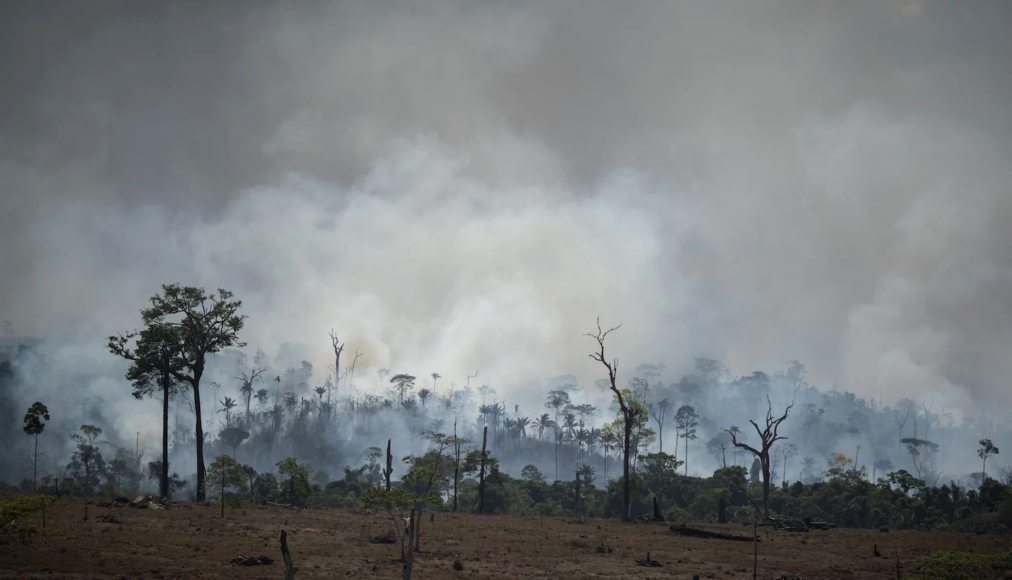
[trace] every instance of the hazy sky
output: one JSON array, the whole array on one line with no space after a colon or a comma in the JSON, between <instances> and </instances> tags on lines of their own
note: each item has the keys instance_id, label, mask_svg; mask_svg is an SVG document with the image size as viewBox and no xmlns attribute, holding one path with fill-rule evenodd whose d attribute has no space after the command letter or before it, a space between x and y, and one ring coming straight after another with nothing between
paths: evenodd
<instances>
[{"instance_id":1,"label":"hazy sky","mask_svg":"<svg viewBox=\"0 0 1012 580\"><path fill-rule=\"evenodd\" d=\"M138 310L164 281L233 289L247 306L246 341L271 351L284 342L306 343L316 364L326 365L329 328L365 351L367 365L462 381L466 370L481 367L485 379L501 384L568 371L596 379L584 333L597 317L625 324L613 344L626 369L649 359L679 369L699 354L724 360L739 374L800 359L815 382L890 402L901 396L942 398L972 412L977 405L1012 404L1012 6L1004 2L905 2L357 2L3 2L0 11L0 313L20 334L50 337L80 355L103 361L104 335L139 324Z\"/></svg>"}]
</instances>

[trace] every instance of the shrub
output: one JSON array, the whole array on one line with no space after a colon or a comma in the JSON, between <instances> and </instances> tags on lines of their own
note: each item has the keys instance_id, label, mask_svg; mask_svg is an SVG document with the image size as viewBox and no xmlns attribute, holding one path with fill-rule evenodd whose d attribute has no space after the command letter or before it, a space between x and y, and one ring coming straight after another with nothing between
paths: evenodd
<instances>
[{"instance_id":1,"label":"shrub","mask_svg":"<svg viewBox=\"0 0 1012 580\"><path fill-rule=\"evenodd\" d=\"M30 520L30 516L43 507L50 499L46 496L38 494L31 495L18 495L0 499L0 544L9 544L16 540L25 543L41 530Z\"/></svg>"}]
</instances>

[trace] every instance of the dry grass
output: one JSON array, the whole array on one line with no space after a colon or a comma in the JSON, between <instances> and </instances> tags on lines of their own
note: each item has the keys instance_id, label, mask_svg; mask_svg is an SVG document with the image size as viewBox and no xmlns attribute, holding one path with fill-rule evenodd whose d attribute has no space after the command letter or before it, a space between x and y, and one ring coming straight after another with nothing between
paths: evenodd
<instances>
[{"instance_id":1,"label":"dry grass","mask_svg":"<svg viewBox=\"0 0 1012 580\"><path fill-rule=\"evenodd\" d=\"M281 578L279 531L287 530L299 578L399 578L399 545L370 543L370 539L391 531L387 514L335 509L296 511L274 507L257 507L227 511L225 520L219 519L217 508L182 504L165 511L111 508L120 523L99 523L96 518L110 510L92 506L90 522L81 521L81 505L65 498L48 511L48 531L28 545L0 546L0 578ZM433 523L426 514L422 530L422 551L415 564L415 578L657 578L751 578L752 544L675 536L661 523L624 524L610 520L568 521L554 518L436 514ZM905 563L938 550L993 552L1012 549L1011 536L838 529L804 534L763 531L759 552L760 578L894 578L896 556ZM235 567L229 561L239 555L269 555L277 561L271 566ZM647 569L634 564L648 552L664 567ZM741 525L704 526L734 533L748 533ZM874 557L872 545L877 544L884 557ZM459 557L464 570L454 571L454 560Z\"/></svg>"}]
</instances>

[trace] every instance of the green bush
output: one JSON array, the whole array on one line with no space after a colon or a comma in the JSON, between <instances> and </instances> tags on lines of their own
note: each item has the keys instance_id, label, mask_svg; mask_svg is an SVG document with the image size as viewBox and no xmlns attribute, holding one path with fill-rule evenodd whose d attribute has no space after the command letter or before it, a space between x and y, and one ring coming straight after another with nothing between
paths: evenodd
<instances>
[{"instance_id":1,"label":"green bush","mask_svg":"<svg viewBox=\"0 0 1012 580\"><path fill-rule=\"evenodd\" d=\"M35 512L43 508L50 499L46 496L38 494L18 495L0 499L0 544L7 544L17 541L26 543L41 530L30 520Z\"/></svg>"}]
</instances>

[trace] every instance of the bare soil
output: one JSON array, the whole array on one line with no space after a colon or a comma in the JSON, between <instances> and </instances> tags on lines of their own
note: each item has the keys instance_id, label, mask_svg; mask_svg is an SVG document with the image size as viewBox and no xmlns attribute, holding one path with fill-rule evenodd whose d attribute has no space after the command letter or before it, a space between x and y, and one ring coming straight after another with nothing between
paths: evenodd
<instances>
[{"instance_id":1,"label":"bare soil","mask_svg":"<svg viewBox=\"0 0 1012 580\"><path fill-rule=\"evenodd\" d=\"M372 543L372 538L390 533L394 525L387 513L332 509L297 510L281 507L261 506L227 510L223 521L217 507L177 503L167 510L91 507L91 520L83 522L81 502L65 497L47 510L47 531L29 544L0 546L0 578L282 578L279 532L285 529L299 578L400 578L399 544ZM693 578L752 578L752 543L676 536L663 523L623 523L612 520L569 520L554 518L436 513L432 522L428 513L423 519L421 552L415 559L415 578ZM910 561L938 550L993 552L1012 549L1012 536L843 529L794 533L762 529L759 556L759 578L848 579L894 578L897 557L910 576ZM242 567L230 563L235 557L263 555L274 558L273 565ZM747 534L750 529L736 524L695 526L732 534ZM649 553L662 567L642 567L635 562ZM98 521L105 514L120 523ZM454 561L459 558L464 570L454 570ZM882 557L872 554L876 543Z\"/></svg>"}]
</instances>

